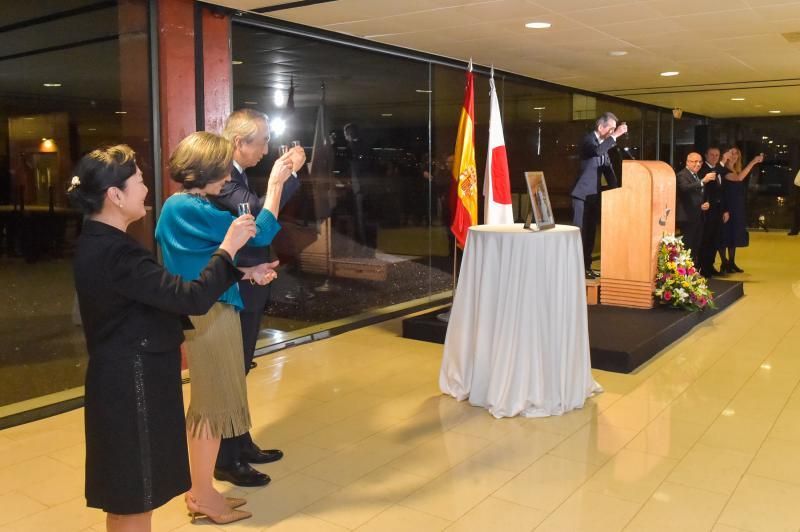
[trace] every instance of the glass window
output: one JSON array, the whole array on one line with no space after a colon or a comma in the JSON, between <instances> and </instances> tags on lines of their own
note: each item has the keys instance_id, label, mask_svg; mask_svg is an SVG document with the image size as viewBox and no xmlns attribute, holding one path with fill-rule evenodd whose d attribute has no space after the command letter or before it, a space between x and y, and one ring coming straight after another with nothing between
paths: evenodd
<instances>
[{"instance_id":1,"label":"glass window","mask_svg":"<svg viewBox=\"0 0 800 532\"><path fill-rule=\"evenodd\" d=\"M298 140L306 150L310 167L300 172L301 188L280 211L283 229L271 247L283 265L278 280L272 284L271 299L264 317L261 347L328 327L334 322L429 297L452 288L451 238L442 217L446 216L446 158L431 158L430 127L431 72L428 63L282 34L235 23L233 30L233 65L234 107L255 107L270 117L271 137L268 156L246 172L252 187L263 194L268 172L282 146ZM460 90L451 97L457 101L463 93L463 72ZM455 113L450 122L457 123L458 117Z\"/></svg>"},{"instance_id":2,"label":"glass window","mask_svg":"<svg viewBox=\"0 0 800 532\"><path fill-rule=\"evenodd\" d=\"M153 184L149 87L147 5L146 0L117 3L74 1L16 3L13 10L6 9L3 18L4 30L0 35L0 180L0 282L4 288L0 317L0 336L3 340L3 385L0 389L0 406L80 387L84 380L86 353L72 284L71 253L81 225L81 215L67 204L66 192L72 168L80 156L100 144L126 142L134 147L151 191ZM131 229L144 243L152 245L152 216ZM81 8L79 14L65 12Z\"/></svg>"}]
</instances>

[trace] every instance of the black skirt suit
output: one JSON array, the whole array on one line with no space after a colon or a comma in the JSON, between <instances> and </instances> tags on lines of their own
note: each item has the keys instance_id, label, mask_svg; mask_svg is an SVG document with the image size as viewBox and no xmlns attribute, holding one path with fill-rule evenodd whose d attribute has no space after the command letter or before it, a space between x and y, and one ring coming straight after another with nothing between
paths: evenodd
<instances>
[{"instance_id":1,"label":"black skirt suit","mask_svg":"<svg viewBox=\"0 0 800 532\"><path fill-rule=\"evenodd\" d=\"M85 388L86 490L87 505L118 514L132 514L152 510L189 489L190 483L180 371L180 346L183 340L184 316L205 314L230 285L242 277L226 252L217 250L197 281L186 282L168 273L153 256L126 233L100 222L88 220L78 241L74 263L74 275L89 357Z\"/></svg>"}]
</instances>

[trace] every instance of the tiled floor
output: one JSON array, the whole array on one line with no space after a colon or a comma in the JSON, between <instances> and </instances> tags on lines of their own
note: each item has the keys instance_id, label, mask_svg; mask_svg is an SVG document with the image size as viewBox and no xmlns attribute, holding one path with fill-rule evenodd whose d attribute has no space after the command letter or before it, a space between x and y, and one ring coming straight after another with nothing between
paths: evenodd
<instances>
[{"instance_id":1,"label":"tiled floor","mask_svg":"<svg viewBox=\"0 0 800 532\"><path fill-rule=\"evenodd\" d=\"M392 321L259 359L259 366L248 379L257 442L286 451L285 460L261 468L274 478L266 488L226 490L247 498L254 517L224 529L310 532L351 530L380 531L547 531L662 530L731 532L800 530L800 240L775 233L752 235L752 246L739 252L747 296L670 347L633 376L595 371L595 377L607 390L580 410L549 419L493 419L487 412L439 395L437 380L442 346L398 338L400 322ZM82 411L77 411L0 432L0 531L39 531L103 530L104 514L85 508L82 493ZM194 530L179 498L155 512L154 530Z\"/></svg>"}]
</instances>

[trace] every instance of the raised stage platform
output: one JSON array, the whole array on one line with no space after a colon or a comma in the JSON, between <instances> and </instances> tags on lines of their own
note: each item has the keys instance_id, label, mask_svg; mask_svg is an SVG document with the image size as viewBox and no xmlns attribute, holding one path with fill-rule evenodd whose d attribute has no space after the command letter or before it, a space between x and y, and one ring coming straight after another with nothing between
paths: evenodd
<instances>
[{"instance_id":1,"label":"raised stage platform","mask_svg":"<svg viewBox=\"0 0 800 532\"><path fill-rule=\"evenodd\" d=\"M696 325L728 307L744 295L742 282L711 279L708 285L714 293L717 308L699 312L691 312L661 307L646 310L599 305L588 306L589 334L592 368L629 374L670 344L686 334ZM447 324L435 318L444 310L439 310L404 320L402 337L444 344Z\"/></svg>"}]
</instances>

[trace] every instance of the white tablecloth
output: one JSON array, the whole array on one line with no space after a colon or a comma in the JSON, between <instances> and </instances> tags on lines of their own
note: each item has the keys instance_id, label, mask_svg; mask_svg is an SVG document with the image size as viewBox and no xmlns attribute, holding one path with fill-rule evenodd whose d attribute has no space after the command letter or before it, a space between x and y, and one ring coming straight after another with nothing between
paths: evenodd
<instances>
[{"instance_id":1,"label":"white tablecloth","mask_svg":"<svg viewBox=\"0 0 800 532\"><path fill-rule=\"evenodd\" d=\"M487 408L495 417L517 416L538 417L561 414L583 406L586 398L603 390L591 376L585 284L580 233L576 227L559 225L548 231L532 232L517 225L474 226L470 228L447 332L440 375L440 390L460 400L468 399L471 404Z\"/></svg>"}]
</instances>

